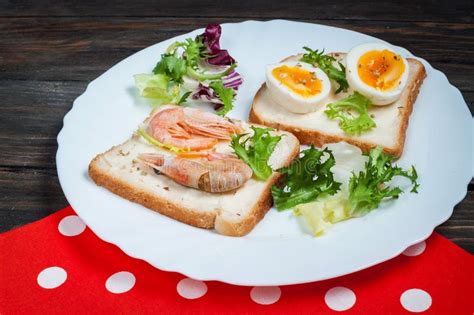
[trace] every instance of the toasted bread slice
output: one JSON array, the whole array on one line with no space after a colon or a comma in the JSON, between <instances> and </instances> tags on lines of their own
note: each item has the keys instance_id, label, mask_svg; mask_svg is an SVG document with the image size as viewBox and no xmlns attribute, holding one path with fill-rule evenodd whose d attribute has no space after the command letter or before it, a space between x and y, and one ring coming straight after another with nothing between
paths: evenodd
<instances>
[{"instance_id":1,"label":"toasted bread slice","mask_svg":"<svg viewBox=\"0 0 474 315\"><path fill-rule=\"evenodd\" d=\"M106 188L115 194L187 224L197 227L210 229L214 228L221 234L232 236L241 236L247 234L264 216L271 206L272 202L270 190L272 185L276 182L280 175L276 171L267 181L262 181L251 178L245 184L235 191L224 193L210 193L180 185L164 175L158 175L148 166L138 160L137 156L141 153L154 153L171 154L170 152L151 146L139 136L135 135L130 139L121 145L113 147L106 152L98 155L92 160L89 166L89 176L98 185ZM268 161L274 170L287 165L299 154L299 143L296 137L287 132L274 131L275 134L284 134ZM230 151L229 142L222 142L217 145L217 152L226 152ZM242 127L247 130L251 125L241 122Z\"/></svg>"},{"instance_id":2,"label":"toasted bread slice","mask_svg":"<svg viewBox=\"0 0 474 315\"><path fill-rule=\"evenodd\" d=\"M256 123L291 132L299 139L302 144L313 144L320 147L328 143L344 141L359 147L365 152L377 146L381 146L385 152L396 157L402 155L410 115L421 85L426 75L425 69L422 63L416 59L408 58L409 68L409 73L407 85L399 99L393 103L385 106L372 106L369 111L377 125L375 128L358 136L352 136L345 133L338 125L339 120L330 120L324 112L327 106L323 106L314 112L306 114L299 114L293 113L275 103L271 98L265 84L259 89L254 98L249 118L251 122ZM327 103L333 102L348 96L353 92L350 88L346 93L341 93L331 96ZM334 57L344 63L345 53L333 53ZM300 60L301 55L287 57L284 61Z\"/></svg>"}]
</instances>

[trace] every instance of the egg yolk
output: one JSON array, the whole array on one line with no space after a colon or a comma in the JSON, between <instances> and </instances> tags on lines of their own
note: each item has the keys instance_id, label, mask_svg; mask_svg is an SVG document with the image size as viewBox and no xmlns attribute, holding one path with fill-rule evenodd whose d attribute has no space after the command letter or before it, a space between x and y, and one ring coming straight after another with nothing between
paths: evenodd
<instances>
[{"instance_id":1,"label":"egg yolk","mask_svg":"<svg viewBox=\"0 0 474 315\"><path fill-rule=\"evenodd\" d=\"M386 91L392 90L401 83L400 79L405 71L405 65L400 55L398 55L391 51L387 50L375 50L364 53L358 60L358 74L360 79L366 84L379 90Z\"/></svg>"},{"instance_id":2,"label":"egg yolk","mask_svg":"<svg viewBox=\"0 0 474 315\"><path fill-rule=\"evenodd\" d=\"M322 91L322 82L317 78L315 73L306 70L299 67L290 67L286 65L282 65L272 70L272 74L277 80L288 88L292 91L303 97L310 97L314 96L318 94Z\"/></svg>"}]
</instances>

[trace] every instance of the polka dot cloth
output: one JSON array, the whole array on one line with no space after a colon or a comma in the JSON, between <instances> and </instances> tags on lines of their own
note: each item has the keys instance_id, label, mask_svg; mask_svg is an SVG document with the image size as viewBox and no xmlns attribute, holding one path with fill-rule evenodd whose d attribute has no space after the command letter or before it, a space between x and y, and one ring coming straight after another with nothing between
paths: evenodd
<instances>
[{"instance_id":1,"label":"polka dot cloth","mask_svg":"<svg viewBox=\"0 0 474 315\"><path fill-rule=\"evenodd\" d=\"M127 292L133 288L135 284L136 280L135 276L131 273L126 271L122 271L114 274L109 277L106 282L105 286L108 291L112 293L119 294Z\"/></svg>"},{"instance_id":2,"label":"polka dot cloth","mask_svg":"<svg viewBox=\"0 0 474 315\"><path fill-rule=\"evenodd\" d=\"M61 234L65 236L76 236L80 234L85 230L86 226L79 216L75 215L71 215L65 217L59 222L58 229Z\"/></svg>"},{"instance_id":3,"label":"polka dot cloth","mask_svg":"<svg viewBox=\"0 0 474 315\"><path fill-rule=\"evenodd\" d=\"M430 308L432 301L431 297L426 291L419 289L410 289L401 294L400 302L405 309L411 312L423 312Z\"/></svg>"},{"instance_id":4,"label":"polka dot cloth","mask_svg":"<svg viewBox=\"0 0 474 315\"><path fill-rule=\"evenodd\" d=\"M145 262L127 256L116 247L97 238L71 209L67 208L47 218L30 225L0 235L0 280L3 290L0 296L0 313L78 313L86 309L99 313L183 313L268 313L287 314L297 312L319 314L463 314L473 314L474 301L469 294L474 291L474 266L473 257L436 233L427 240L409 247L398 257L387 262L357 273L329 280L301 285L241 287L213 281L200 281L179 274L157 270ZM281 271L291 270L291 266L284 266Z\"/></svg>"},{"instance_id":5,"label":"polka dot cloth","mask_svg":"<svg viewBox=\"0 0 474 315\"><path fill-rule=\"evenodd\" d=\"M281 296L281 290L279 287L275 286L262 286L260 287L253 287L250 292L251 299L256 303L263 305L267 305L276 303L280 298Z\"/></svg>"},{"instance_id":6,"label":"polka dot cloth","mask_svg":"<svg viewBox=\"0 0 474 315\"><path fill-rule=\"evenodd\" d=\"M426 247L426 243L427 242L423 241L422 242L415 244L407 248L402 254L406 256L417 256L423 253Z\"/></svg>"},{"instance_id":7,"label":"polka dot cloth","mask_svg":"<svg viewBox=\"0 0 474 315\"><path fill-rule=\"evenodd\" d=\"M325 295L325 301L327 306L332 309L336 311L345 311L351 308L355 304L356 300L356 295L352 290L345 287L334 287L327 291Z\"/></svg>"},{"instance_id":8,"label":"polka dot cloth","mask_svg":"<svg viewBox=\"0 0 474 315\"><path fill-rule=\"evenodd\" d=\"M197 299L205 295L207 291L207 286L204 282L188 278L187 278L180 280L177 285L177 291L180 296L186 299Z\"/></svg>"},{"instance_id":9,"label":"polka dot cloth","mask_svg":"<svg viewBox=\"0 0 474 315\"><path fill-rule=\"evenodd\" d=\"M55 267L50 267L43 270L38 274L37 281L38 285L43 288L48 289L53 289L58 287L63 284L66 280L67 279L67 275L66 271L62 268L54 266Z\"/></svg>"}]
</instances>

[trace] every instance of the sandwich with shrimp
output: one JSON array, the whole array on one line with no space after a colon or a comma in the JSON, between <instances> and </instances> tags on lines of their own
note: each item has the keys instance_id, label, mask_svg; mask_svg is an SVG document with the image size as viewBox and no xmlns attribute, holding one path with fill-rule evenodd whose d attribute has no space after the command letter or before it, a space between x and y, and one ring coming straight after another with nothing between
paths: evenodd
<instances>
[{"instance_id":1,"label":"sandwich with shrimp","mask_svg":"<svg viewBox=\"0 0 474 315\"><path fill-rule=\"evenodd\" d=\"M95 157L89 165L89 175L96 184L103 187L120 196L182 222L201 228L213 229L222 234L232 236L241 236L250 232L262 218L271 206L271 188L280 175L276 170L288 165L299 154L299 142L292 134L225 118L201 109L170 105L160 107L150 115L129 140Z\"/></svg>"}]
</instances>

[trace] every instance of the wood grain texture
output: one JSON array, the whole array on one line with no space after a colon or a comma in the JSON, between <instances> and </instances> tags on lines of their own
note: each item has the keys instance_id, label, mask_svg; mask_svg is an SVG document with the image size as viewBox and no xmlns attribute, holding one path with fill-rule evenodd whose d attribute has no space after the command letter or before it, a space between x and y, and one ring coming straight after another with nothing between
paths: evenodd
<instances>
[{"instance_id":1,"label":"wood grain texture","mask_svg":"<svg viewBox=\"0 0 474 315\"><path fill-rule=\"evenodd\" d=\"M427 60L436 68L444 72L452 83L460 89L472 113L474 113L474 29L473 21L474 4L470 1L425 1L327 1L301 1L294 3L264 0L246 1L226 1L224 5L216 5L216 1L151 1L139 0L131 2L116 1L112 4L89 0L83 1L23 1L0 1L0 198L0 231L5 231L39 219L68 204L57 180L55 157L57 147L56 136L62 126L62 120L76 97L83 93L88 83L122 59L156 42L203 27L210 22L238 22L249 19L263 20L283 18L335 26L365 33L406 48L416 55ZM474 253L474 182L471 182L466 198L455 208L452 218L436 230L469 251Z\"/></svg>"},{"instance_id":2,"label":"wood grain texture","mask_svg":"<svg viewBox=\"0 0 474 315\"><path fill-rule=\"evenodd\" d=\"M209 22L223 23L241 21L234 18L192 18L103 18L99 19L89 18L0 18L0 31L2 35L0 46L2 53L2 68L0 78L28 80L91 80L124 58L143 48L171 37L203 27ZM413 22L336 21L329 21L324 24L357 31L378 37L406 48L418 56L430 61L434 67L450 73L450 78L455 85L464 90L474 91L474 87L459 70L472 71L474 56L474 25L468 24Z\"/></svg>"},{"instance_id":3,"label":"wood grain texture","mask_svg":"<svg viewBox=\"0 0 474 315\"><path fill-rule=\"evenodd\" d=\"M202 0L198 2L191 0L172 1L166 0L148 1L144 0L126 1L113 1L106 4L102 2L93 0L73 1L17 1L1 1L0 10L2 16L20 17L24 16L59 17L122 17L126 16L145 17L172 17L176 18L189 17L233 17L245 19L265 18L342 20L387 21L391 20L404 21L439 21L472 22L474 5L469 1L397 1L383 0L375 2L369 0L351 1L295 1L291 2L287 1L256 0L250 1L228 0L222 3L211 0Z\"/></svg>"}]
</instances>

